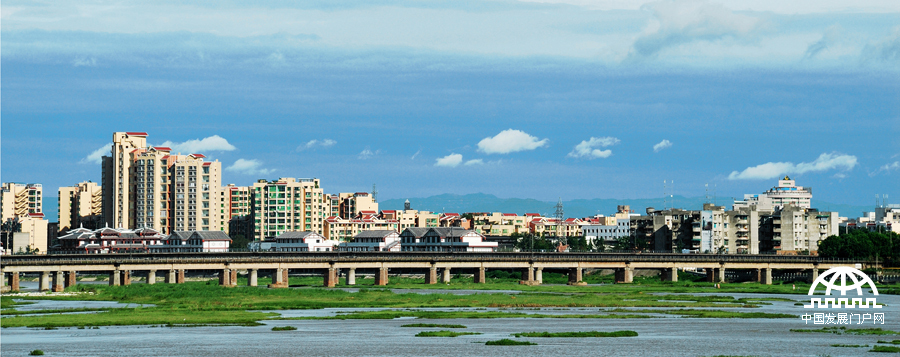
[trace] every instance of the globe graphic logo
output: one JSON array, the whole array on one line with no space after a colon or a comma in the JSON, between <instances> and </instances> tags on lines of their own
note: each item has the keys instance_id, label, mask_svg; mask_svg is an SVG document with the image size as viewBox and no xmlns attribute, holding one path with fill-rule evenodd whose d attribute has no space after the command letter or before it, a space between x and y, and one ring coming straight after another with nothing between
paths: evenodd
<instances>
[{"instance_id":1,"label":"globe graphic logo","mask_svg":"<svg viewBox=\"0 0 900 357\"><path fill-rule=\"evenodd\" d=\"M868 284L874 295L878 295L877 289L874 283L866 274L859 270L851 267L836 267L828 270L823 273L815 280L810 288L808 295L813 295L818 285L821 284L826 287L825 295L830 295L832 290L840 291L842 295L846 295L846 291L855 290L858 295L862 295L862 286Z\"/></svg>"}]
</instances>

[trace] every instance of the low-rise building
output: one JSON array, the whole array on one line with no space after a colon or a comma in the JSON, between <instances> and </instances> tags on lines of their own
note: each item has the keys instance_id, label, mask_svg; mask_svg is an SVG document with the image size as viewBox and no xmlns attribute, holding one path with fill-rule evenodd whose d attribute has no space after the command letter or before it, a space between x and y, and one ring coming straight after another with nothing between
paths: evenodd
<instances>
[{"instance_id":1,"label":"low-rise building","mask_svg":"<svg viewBox=\"0 0 900 357\"><path fill-rule=\"evenodd\" d=\"M399 223L395 220L389 220L377 218L374 214L361 215L357 218L347 219L335 216L329 217L325 220L325 230L324 235L329 239L344 241L348 241L361 232L372 230L386 230L397 231Z\"/></svg>"},{"instance_id":2,"label":"low-rise building","mask_svg":"<svg viewBox=\"0 0 900 357\"><path fill-rule=\"evenodd\" d=\"M408 237L415 237L418 232L404 232L403 235L410 242L403 245L404 251L440 251L449 252L453 251L468 252L493 252L497 250L498 242L487 242L483 235L472 230L467 230L456 228L431 228L420 238L415 238L411 239Z\"/></svg>"},{"instance_id":3,"label":"low-rise building","mask_svg":"<svg viewBox=\"0 0 900 357\"><path fill-rule=\"evenodd\" d=\"M401 251L401 241L399 233L394 230L369 230L359 232L353 237L352 241L340 243L337 248L340 251L388 251L397 252Z\"/></svg>"},{"instance_id":4,"label":"low-rise building","mask_svg":"<svg viewBox=\"0 0 900 357\"><path fill-rule=\"evenodd\" d=\"M83 253L87 254L108 253L141 253L150 252L152 247L159 247L167 245L168 237L151 228L142 228L134 230L122 228L114 228L106 227L94 230L81 227L69 231L58 239L59 246L54 248L54 252L67 253Z\"/></svg>"},{"instance_id":5,"label":"low-rise building","mask_svg":"<svg viewBox=\"0 0 900 357\"><path fill-rule=\"evenodd\" d=\"M275 242L271 246L270 250L282 252L295 252L334 251L338 241L330 240L318 233L307 231L289 231L281 234L275 238Z\"/></svg>"},{"instance_id":6,"label":"low-rise building","mask_svg":"<svg viewBox=\"0 0 900 357\"><path fill-rule=\"evenodd\" d=\"M529 217L519 215L512 213L493 212L491 213L472 213L472 230L485 235L498 236L509 236L515 233L525 233L529 232Z\"/></svg>"}]
</instances>

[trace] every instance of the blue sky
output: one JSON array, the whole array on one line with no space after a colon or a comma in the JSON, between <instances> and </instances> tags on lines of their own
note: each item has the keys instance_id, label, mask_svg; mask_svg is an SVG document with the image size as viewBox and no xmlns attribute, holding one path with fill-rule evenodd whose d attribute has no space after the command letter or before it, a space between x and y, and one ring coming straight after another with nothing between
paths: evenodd
<instances>
[{"instance_id":1,"label":"blue sky","mask_svg":"<svg viewBox=\"0 0 900 357\"><path fill-rule=\"evenodd\" d=\"M814 198L836 203L874 204L874 194L885 194L900 203L900 4L895 1L793 1L559 1L422 2L418 1L345 2L341 1L204 2L164 1L145 3L3 1L0 29L1 84L0 175L3 181L44 183L46 196L55 196L56 187L102 178L98 159L114 131L147 131L151 143L204 154L223 163L225 183L246 185L260 178L319 177L328 193L362 191L377 183L381 199L478 192L551 201L584 198L646 198L663 196L663 180L674 181L674 194L702 197L708 183L720 198L764 191L785 174L814 189Z\"/></svg>"}]
</instances>

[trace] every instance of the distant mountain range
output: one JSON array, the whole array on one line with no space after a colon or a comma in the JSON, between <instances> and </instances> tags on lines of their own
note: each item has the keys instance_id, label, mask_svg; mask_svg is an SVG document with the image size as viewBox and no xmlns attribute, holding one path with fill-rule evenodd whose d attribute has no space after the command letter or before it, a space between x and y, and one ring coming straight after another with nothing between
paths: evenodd
<instances>
[{"instance_id":1,"label":"distant mountain range","mask_svg":"<svg viewBox=\"0 0 900 357\"><path fill-rule=\"evenodd\" d=\"M547 202L534 199L508 198L499 198L490 194L476 193L463 195L451 194L444 194L423 198L409 198L412 209L439 212L499 212L523 214L528 213L537 213L547 216L554 216L556 202ZM664 198L650 198L648 199L582 199L563 201L563 205L566 217L587 217L599 214L610 215L615 213L618 205L630 205L634 213L645 214L647 207L664 208ZM841 216L858 217L864 211L872 211L874 207L830 203L814 200L813 207L825 211L838 211ZM692 197L674 196L666 201L666 205L670 207L699 210L706 201L706 197ZM403 209L405 199L391 199L379 201L379 209ZM732 204L731 200L719 198L716 203L730 209Z\"/></svg>"}]
</instances>

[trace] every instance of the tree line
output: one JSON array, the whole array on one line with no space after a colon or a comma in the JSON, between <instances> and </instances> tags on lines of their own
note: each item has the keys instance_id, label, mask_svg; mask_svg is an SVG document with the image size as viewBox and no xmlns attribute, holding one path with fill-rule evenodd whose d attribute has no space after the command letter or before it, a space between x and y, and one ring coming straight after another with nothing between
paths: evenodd
<instances>
[{"instance_id":1,"label":"tree line","mask_svg":"<svg viewBox=\"0 0 900 357\"><path fill-rule=\"evenodd\" d=\"M863 229L855 229L836 236L830 236L819 243L818 256L830 258L871 259L871 260L878 259L886 264L895 265L894 262L900 262L900 234L888 231L870 231Z\"/></svg>"}]
</instances>

